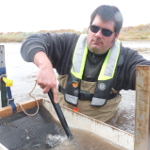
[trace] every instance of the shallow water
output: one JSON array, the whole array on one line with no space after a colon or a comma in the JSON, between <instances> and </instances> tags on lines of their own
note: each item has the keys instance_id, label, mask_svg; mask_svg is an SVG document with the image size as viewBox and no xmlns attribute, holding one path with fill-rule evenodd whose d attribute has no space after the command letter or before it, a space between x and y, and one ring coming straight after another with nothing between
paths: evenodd
<instances>
[{"instance_id":1,"label":"shallow water","mask_svg":"<svg viewBox=\"0 0 150 150\"><path fill-rule=\"evenodd\" d=\"M69 140L69 139L65 141L61 144L56 147L55 147L49 150L61 150L59 149L64 150L119 150L123 149L118 147L114 145L113 145L107 141L107 143L105 140L98 136L92 133L85 130L83 130L75 128L71 128L71 131L73 135L73 138Z\"/></svg>"},{"instance_id":2,"label":"shallow water","mask_svg":"<svg viewBox=\"0 0 150 150\"><path fill-rule=\"evenodd\" d=\"M14 82L13 87L11 87L12 93L13 99L14 97L15 102L19 102L32 99L29 95L29 93L32 89L33 88L35 83L36 75L38 68L32 63L28 63L24 61L20 55L20 49L21 43L0 43L1 45L5 45L5 51L6 65L8 78L13 80ZM125 131L133 134L134 133L134 129L135 123L134 124L135 114L135 92L130 90L126 91L122 90L121 93L123 97L122 101L120 104L120 108L118 114L108 123L116 127ZM124 46L133 48L139 51L139 53L143 55L146 59L150 60L150 41L141 41L143 42L137 41L135 41L131 42L131 41L122 42ZM39 86L37 86L32 94L36 99L42 98L47 99L49 99L47 95L48 94L43 94L42 91Z\"/></svg>"},{"instance_id":3,"label":"shallow water","mask_svg":"<svg viewBox=\"0 0 150 150\"><path fill-rule=\"evenodd\" d=\"M44 149L51 150L86 150L123 150L123 148L118 146L114 145L111 143L107 141L106 141L99 136L90 132L76 128L70 128L71 130L72 135L73 133L73 138L69 139L65 136L61 135L48 135L45 142L47 144L43 146L39 145L41 144L37 144L33 146L32 145L32 150L46 150Z\"/></svg>"}]
</instances>

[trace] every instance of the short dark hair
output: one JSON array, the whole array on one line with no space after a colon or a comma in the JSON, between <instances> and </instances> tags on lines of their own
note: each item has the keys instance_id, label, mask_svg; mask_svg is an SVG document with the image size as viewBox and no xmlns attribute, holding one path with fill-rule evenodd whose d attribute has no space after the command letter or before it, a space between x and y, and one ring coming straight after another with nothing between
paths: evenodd
<instances>
[{"instance_id":1,"label":"short dark hair","mask_svg":"<svg viewBox=\"0 0 150 150\"><path fill-rule=\"evenodd\" d=\"M119 33L122 27L123 22L123 18L121 13L119 9L115 6L106 5L102 5L98 7L93 11L93 13L91 15L90 25L91 25L96 16L96 15L100 16L102 20L107 21L114 21L115 23L114 31L117 33Z\"/></svg>"}]
</instances>

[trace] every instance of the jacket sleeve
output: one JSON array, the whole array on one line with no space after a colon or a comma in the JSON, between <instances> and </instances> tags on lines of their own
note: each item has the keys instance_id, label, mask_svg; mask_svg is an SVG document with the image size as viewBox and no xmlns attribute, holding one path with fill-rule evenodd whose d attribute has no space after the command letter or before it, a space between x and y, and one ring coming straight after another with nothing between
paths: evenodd
<instances>
[{"instance_id":1,"label":"jacket sleeve","mask_svg":"<svg viewBox=\"0 0 150 150\"><path fill-rule=\"evenodd\" d=\"M71 57L72 59L72 54L78 38L78 35L74 34L67 33L57 34L44 33L40 34L34 34L25 39L21 47L21 54L24 60L28 62L33 62L35 54L39 51L44 51L42 52L46 53L52 64L54 68L60 70L60 67L62 67L62 63L69 63L70 60L64 60Z\"/></svg>"},{"instance_id":2,"label":"jacket sleeve","mask_svg":"<svg viewBox=\"0 0 150 150\"><path fill-rule=\"evenodd\" d=\"M117 73L116 79L117 83L116 85L117 85L116 89L119 90L123 90L121 89L127 90L132 89L130 90L135 90L136 78L136 66L141 65L150 65L150 61L145 59L145 58L136 51L129 48L123 48L122 50L123 60L124 58L123 65L119 66L117 70L118 70Z\"/></svg>"}]
</instances>

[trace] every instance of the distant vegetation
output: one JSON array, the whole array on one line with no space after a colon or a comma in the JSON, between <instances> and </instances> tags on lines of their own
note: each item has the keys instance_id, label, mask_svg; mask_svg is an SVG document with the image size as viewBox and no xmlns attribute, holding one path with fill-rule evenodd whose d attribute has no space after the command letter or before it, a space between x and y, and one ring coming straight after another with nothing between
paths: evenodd
<instances>
[{"instance_id":1,"label":"distant vegetation","mask_svg":"<svg viewBox=\"0 0 150 150\"><path fill-rule=\"evenodd\" d=\"M21 42L27 37L33 34L40 33L44 33L48 32L53 33L61 33L65 32L74 33L80 34L83 32L73 30L71 29L62 29L58 30L48 30L50 31L45 30L41 30L37 32L10 32L4 33L0 32L0 42Z\"/></svg>"},{"instance_id":2,"label":"distant vegetation","mask_svg":"<svg viewBox=\"0 0 150 150\"><path fill-rule=\"evenodd\" d=\"M150 24L147 24L145 25L131 26L122 28L119 38L119 39L123 41L132 40L132 41L135 40L150 40Z\"/></svg>"},{"instance_id":3,"label":"distant vegetation","mask_svg":"<svg viewBox=\"0 0 150 150\"><path fill-rule=\"evenodd\" d=\"M123 41L144 40L150 40L150 24L148 24L144 25L132 26L122 28L122 29L120 33L119 39ZM82 32L73 30L74 29L68 29L52 30L48 30L50 31L45 30L41 30L37 32L12 32L4 33L0 32L0 42L21 42L27 37L33 34L38 33L44 33L48 32L53 33L61 33L66 32L79 34L86 33L87 29L85 27Z\"/></svg>"}]
</instances>

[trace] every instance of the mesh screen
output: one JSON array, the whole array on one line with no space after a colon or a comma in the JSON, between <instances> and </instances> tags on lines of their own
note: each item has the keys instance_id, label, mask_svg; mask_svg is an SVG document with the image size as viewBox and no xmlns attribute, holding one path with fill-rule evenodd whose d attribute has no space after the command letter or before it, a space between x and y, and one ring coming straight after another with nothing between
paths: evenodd
<instances>
[{"instance_id":1,"label":"mesh screen","mask_svg":"<svg viewBox=\"0 0 150 150\"><path fill-rule=\"evenodd\" d=\"M41 149L48 149L51 147L47 144L46 143L46 138L49 134L52 135L60 135L65 136L65 133L62 127L59 123L55 121L48 111L42 106L40 106L40 109L37 115L33 117L25 115L23 112L20 112L7 117L3 118L0 119L0 143L1 143L10 150L37 150L39 146L40 148ZM37 108L27 109L26 111L31 114L35 112Z\"/></svg>"}]
</instances>

